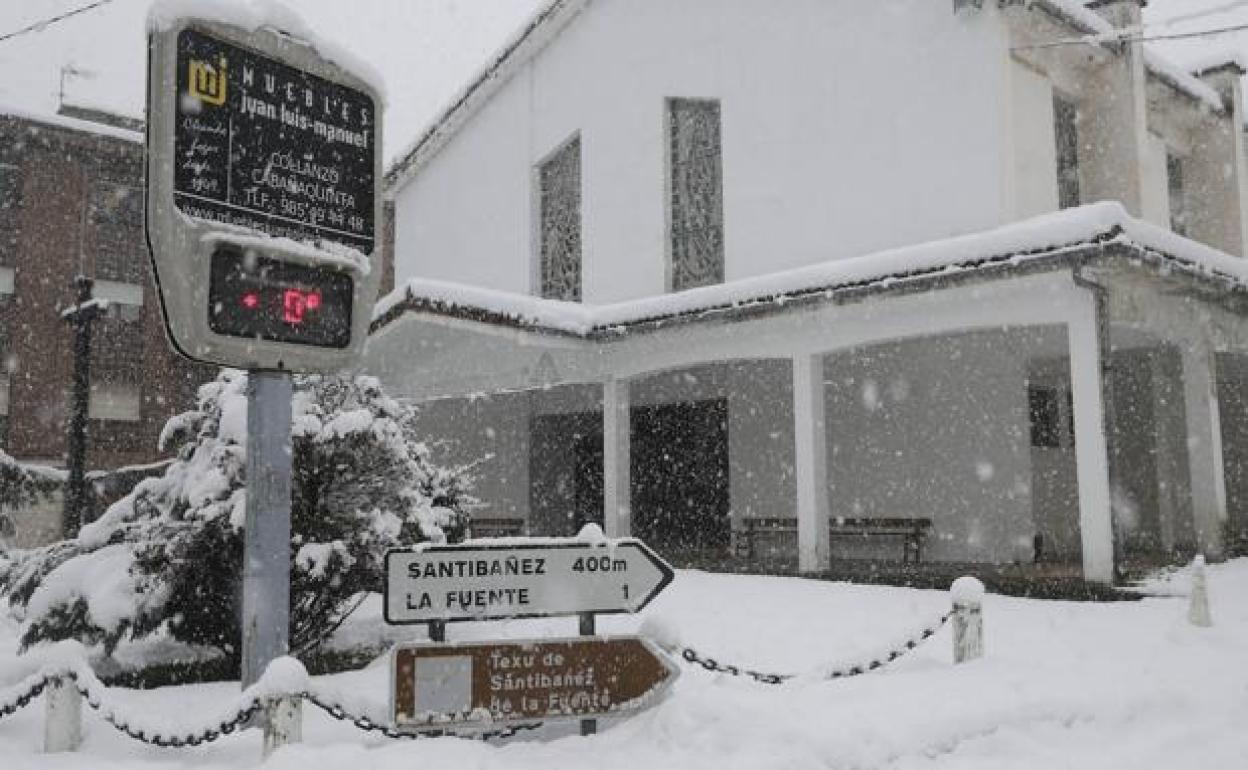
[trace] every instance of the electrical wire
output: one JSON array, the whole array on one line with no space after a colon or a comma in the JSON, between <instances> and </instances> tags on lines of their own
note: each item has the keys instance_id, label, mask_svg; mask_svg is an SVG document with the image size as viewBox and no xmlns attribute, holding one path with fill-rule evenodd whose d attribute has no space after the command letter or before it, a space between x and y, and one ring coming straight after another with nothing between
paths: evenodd
<instances>
[{"instance_id":1,"label":"electrical wire","mask_svg":"<svg viewBox=\"0 0 1248 770\"><path fill-rule=\"evenodd\" d=\"M4 42L10 39L31 33L40 32L50 26L70 18L108 4L115 0L98 0L89 4L37 22L28 26L0 36L0 42Z\"/></svg>"},{"instance_id":2,"label":"electrical wire","mask_svg":"<svg viewBox=\"0 0 1248 770\"><path fill-rule=\"evenodd\" d=\"M1015 47L1011 50L1035 50L1080 45L1112 44L1123 43L1141 43L1209 37L1248 30L1248 23L1199 31L1154 35L1131 36L1131 30L1126 30L1123 35L1108 34L1090 35L1083 37Z\"/></svg>"}]
</instances>

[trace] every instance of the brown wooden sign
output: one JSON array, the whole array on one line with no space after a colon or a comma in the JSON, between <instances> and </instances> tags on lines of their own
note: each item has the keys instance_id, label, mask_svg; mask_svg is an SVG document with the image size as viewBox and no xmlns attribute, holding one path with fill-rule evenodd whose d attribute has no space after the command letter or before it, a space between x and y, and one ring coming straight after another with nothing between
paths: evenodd
<instances>
[{"instance_id":1,"label":"brown wooden sign","mask_svg":"<svg viewBox=\"0 0 1248 770\"><path fill-rule=\"evenodd\" d=\"M654 644L639 636L607 638L591 637L557 640L399 646L392 656L393 719L396 727L409 730L484 729L507 724L612 716L636 711L654 704L680 673Z\"/></svg>"}]
</instances>

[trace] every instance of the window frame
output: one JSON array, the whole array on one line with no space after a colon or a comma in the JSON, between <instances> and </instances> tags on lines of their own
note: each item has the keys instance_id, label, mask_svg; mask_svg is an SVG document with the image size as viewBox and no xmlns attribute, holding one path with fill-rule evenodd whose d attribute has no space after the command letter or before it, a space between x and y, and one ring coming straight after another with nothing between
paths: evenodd
<instances>
[{"instance_id":1,"label":"window frame","mask_svg":"<svg viewBox=\"0 0 1248 770\"><path fill-rule=\"evenodd\" d=\"M143 421L143 385L137 382L133 383L121 381L111 382L92 382L89 389L88 406L88 419L93 421L128 424L135 424ZM115 416L111 414L101 414L98 410L93 408L97 402L96 395L102 389L109 388L119 386L133 389L135 396L134 404L138 407L133 416Z\"/></svg>"},{"instance_id":2,"label":"window frame","mask_svg":"<svg viewBox=\"0 0 1248 770\"><path fill-rule=\"evenodd\" d=\"M1058 211L1082 205L1084 190L1082 175L1082 165L1079 150L1080 139L1079 126L1079 103L1077 99L1055 88L1052 93L1054 146L1056 166L1054 170L1057 190ZM1070 115L1070 127L1073 134L1072 147L1068 148L1073 154L1073 171L1065 175L1063 163L1065 156L1061 115L1067 110ZM1067 196L1070 191L1066 185L1072 182L1074 186L1074 198L1072 202Z\"/></svg>"},{"instance_id":3,"label":"window frame","mask_svg":"<svg viewBox=\"0 0 1248 770\"><path fill-rule=\"evenodd\" d=\"M1190 231L1190 213L1187 197L1187 190L1184 170L1187 159L1172 147L1166 144L1166 161L1167 203L1169 210L1169 226L1172 232L1186 237ZM1178 184L1176 188L1176 168Z\"/></svg>"},{"instance_id":4,"label":"window frame","mask_svg":"<svg viewBox=\"0 0 1248 770\"><path fill-rule=\"evenodd\" d=\"M584 144L581 131L577 129L534 163L531 172L532 227L531 248L532 253L530 277L531 287L530 294L538 298L572 302L583 302L585 294L585 230L584 201L585 197ZM546 269L544 203L543 169L574 144L578 146L578 190L577 209L578 245L577 262L578 284L575 299L549 296L545 293L546 283Z\"/></svg>"},{"instance_id":5,"label":"window frame","mask_svg":"<svg viewBox=\"0 0 1248 770\"><path fill-rule=\"evenodd\" d=\"M664 291L670 293L726 282L727 278L727 231L724 188L725 170L723 103L720 97L686 97L668 96L663 99L664 193L662 204L664 213L664 238L665 260ZM676 287L675 234L675 201L674 197L675 161L674 155L675 133L674 118L675 108L679 103L710 104L716 108L718 128L719 237L719 271L718 280L693 286Z\"/></svg>"}]
</instances>

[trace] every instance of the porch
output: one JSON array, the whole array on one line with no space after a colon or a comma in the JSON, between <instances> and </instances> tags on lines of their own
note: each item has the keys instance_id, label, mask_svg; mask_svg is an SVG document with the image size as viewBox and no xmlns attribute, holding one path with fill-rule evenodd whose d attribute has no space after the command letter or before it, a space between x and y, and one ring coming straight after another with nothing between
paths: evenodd
<instances>
[{"instance_id":1,"label":"porch","mask_svg":"<svg viewBox=\"0 0 1248 770\"><path fill-rule=\"evenodd\" d=\"M606 308L589 308L434 284L411 287L380 316L369 352L370 367L399 395L421 402L421 427L453 461L478 461L482 518L511 520L532 534L568 534L595 520L612 536L638 535L678 564L727 570L933 581L968 570L1016 581L1079 580L1109 583L1136 565L1173 562L1198 551L1217 559L1244 520L1248 488L1229 458L1248 455L1242 429L1223 429L1220 412L1244 409L1245 361L1237 260L1166 234L1180 258L1122 238L1107 249L1099 221L1074 243L1035 242L1019 253L1020 231L961 239L962 250L943 244L811 270ZM889 537L838 538L831 521L930 519L917 565ZM755 519L789 519L795 524L766 551L744 558L732 550L733 533ZM877 279L844 282L845 275L875 269Z\"/></svg>"}]
</instances>

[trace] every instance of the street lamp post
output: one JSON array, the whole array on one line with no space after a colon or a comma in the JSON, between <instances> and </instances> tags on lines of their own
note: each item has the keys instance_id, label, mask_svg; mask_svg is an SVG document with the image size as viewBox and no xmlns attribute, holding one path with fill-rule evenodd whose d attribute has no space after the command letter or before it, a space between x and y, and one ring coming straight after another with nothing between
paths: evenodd
<instances>
[{"instance_id":1,"label":"street lamp post","mask_svg":"<svg viewBox=\"0 0 1248 770\"><path fill-rule=\"evenodd\" d=\"M103 309L92 297L93 280L81 275L75 279L78 302L61 315L73 329L73 376L67 442L67 459L68 479L63 501L63 536L68 539L76 536L83 522L86 498L85 468L86 458L90 379L89 374L91 334L92 323L102 315Z\"/></svg>"}]
</instances>

